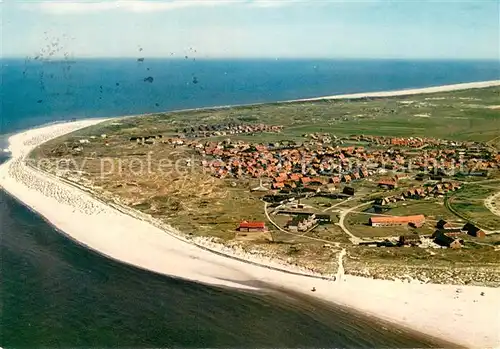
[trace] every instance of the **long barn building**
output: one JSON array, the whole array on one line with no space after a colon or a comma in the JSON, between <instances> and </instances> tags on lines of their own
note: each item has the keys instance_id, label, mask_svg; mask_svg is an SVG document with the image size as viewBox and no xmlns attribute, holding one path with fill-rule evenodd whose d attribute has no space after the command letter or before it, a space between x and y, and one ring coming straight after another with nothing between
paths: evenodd
<instances>
[{"instance_id":1,"label":"long barn building","mask_svg":"<svg viewBox=\"0 0 500 349\"><path fill-rule=\"evenodd\" d=\"M378 227L390 226L411 225L417 227L421 227L425 222L425 215L415 215L411 216L378 216L369 218L369 223L371 226Z\"/></svg>"}]
</instances>

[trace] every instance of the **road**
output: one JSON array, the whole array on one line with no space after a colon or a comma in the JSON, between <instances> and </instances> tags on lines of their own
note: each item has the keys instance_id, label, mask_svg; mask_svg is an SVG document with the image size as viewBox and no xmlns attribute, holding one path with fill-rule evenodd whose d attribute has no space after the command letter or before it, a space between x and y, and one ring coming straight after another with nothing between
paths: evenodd
<instances>
[{"instance_id":1,"label":"road","mask_svg":"<svg viewBox=\"0 0 500 349\"><path fill-rule=\"evenodd\" d=\"M350 213L357 210L361 207L373 204L373 200L369 202L366 202L356 206L342 210L340 210L340 214L339 221L337 224L343 231L345 233L349 236L350 240L353 244L359 244L362 240L350 232L347 228L344 223L345 217ZM331 244L331 241L306 236L299 234L292 233L282 228L276 223L273 221L269 215L268 209L268 205L267 201L264 205L264 209L266 217L270 223L274 226L280 231L284 233L298 237L305 238L313 240ZM328 210L340 205L348 201L349 199L344 201L333 206L328 208ZM323 211L326 212L327 210Z\"/></svg>"},{"instance_id":2,"label":"road","mask_svg":"<svg viewBox=\"0 0 500 349\"><path fill-rule=\"evenodd\" d=\"M332 241L330 241L322 239L310 237L301 235L302 234L296 234L288 231L282 228L276 223L273 221L269 215L268 208L268 204L266 201L264 204L264 209L265 215L268 221L275 227L280 231L282 232L296 237L308 239L325 243L330 244L332 244Z\"/></svg>"},{"instance_id":3,"label":"road","mask_svg":"<svg viewBox=\"0 0 500 349\"><path fill-rule=\"evenodd\" d=\"M346 227L344 223L345 218L350 212L355 211L361 207L368 205L373 204L373 201L369 201L371 202L366 202L356 206L340 211L340 215L338 224L343 231L348 235L350 236L350 239L353 244L359 244L362 240L351 233Z\"/></svg>"},{"instance_id":4,"label":"road","mask_svg":"<svg viewBox=\"0 0 500 349\"><path fill-rule=\"evenodd\" d=\"M347 198L347 199L335 204L336 205L333 205L324 209L323 212L326 212L334 208L346 203L347 202L353 198L354 197L351 197Z\"/></svg>"},{"instance_id":5,"label":"road","mask_svg":"<svg viewBox=\"0 0 500 349\"><path fill-rule=\"evenodd\" d=\"M486 208L487 208L495 215L500 216L500 192L497 192L497 193L490 196L484 200L484 204Z\"/></svg>"}]
</instances>

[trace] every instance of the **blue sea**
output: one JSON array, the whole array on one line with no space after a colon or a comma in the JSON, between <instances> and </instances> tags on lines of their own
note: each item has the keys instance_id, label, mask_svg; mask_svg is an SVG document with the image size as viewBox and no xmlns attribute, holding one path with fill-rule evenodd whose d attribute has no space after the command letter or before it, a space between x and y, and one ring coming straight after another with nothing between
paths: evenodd
<instances>
[{"instance_id":1,"label":"blue sea","mask_svg":"<svg viewBox=\"0 0 500 349\"><path fill-rule=\"evenodd\" d=\"M150 273L106 259L70 241L37 215L0 190L1 292L2 296L0 346L5 348L40 347L340 347L433 347L442 345L420 334L411 333L335 306L320 303L307 297L270 290L253 293L202 285ZM321 60L166 60L145 58L143 62L132 59L97 59L43 62L18 59L2 60L1 82L0 138L20 130L48 123L80 118L138 114L200 107L254 103L348 93L414 88L466 82L500 79L500 69L497 61ZM0 154L0 162L7 157Z\"/></svg>"}]
</instances>

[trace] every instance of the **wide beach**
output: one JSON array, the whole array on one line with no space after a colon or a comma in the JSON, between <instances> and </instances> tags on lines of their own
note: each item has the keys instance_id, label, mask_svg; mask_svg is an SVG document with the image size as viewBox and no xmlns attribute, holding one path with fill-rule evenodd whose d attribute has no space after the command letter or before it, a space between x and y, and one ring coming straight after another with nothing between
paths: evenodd
<instances>
[{"instance_id":1,"label":"wide beach","mask_svg":"<svg viewBox=\"0 0 500 349\"><path fill-rule=\"evenodd\" d=\"M0 166L0 183L2 187L39 213L71 238L88 247L111 258L163 274L210 284L244 288L251 287L258 281L314 296L330 302L341 304L436 337L470 347L494 347L500 344L499 332L500 316L496 310L500 307L500 291L496 289L482 287L421 284L366 279L343 274L340 267L336 280L325 280L288 273L277 269L285 269L299 273L304 272L266 260L259 256L244 255L239 251L225 250L216 244L205 241L190 241L172 229L166 232L156 227L152 221L122 207L110 207L79 189L27 166L23 161L26 155L36 146L52 138L98 123L103 120L86 120L70 123L53 125L31 130L12 136L9 140L12 159ZM464 85L460 88L472 88L499 85L499 81ZM432 88L431 92L445 91L457 89L456 85ZM403 94L410 94L408 90L395 92L380 92L380 96ZM243 260L252 260L253 264L225 257L224 253ZM360 94L355 97L344 96L344 98L360 98L367 95ZM425 93L421 88L411 93ZM276 269L270 269L256 264L267 265ZM309 292L313 286L317 289L315 293ZM203 248L197 247L195 243L201 244Z\"/></svg>"}]
</instances>

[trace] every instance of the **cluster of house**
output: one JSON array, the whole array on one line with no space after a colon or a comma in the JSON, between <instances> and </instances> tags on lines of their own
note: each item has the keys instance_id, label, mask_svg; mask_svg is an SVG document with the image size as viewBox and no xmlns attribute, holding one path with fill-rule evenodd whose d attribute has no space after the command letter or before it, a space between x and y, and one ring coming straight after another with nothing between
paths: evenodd
<instances>
[{"instance_id":1,"label":"cluster of house","mask_svg":"<svg viewBox=\"0 0 500 349\"><path fill-rule=\"evenodd\" d=\"M442 247L450 248L455 249L463 247L463 240L459 240L448 236L438 231L433 234L431 238L434 243ZM424 237L417 234L410 234L408 235L401 235L399 238L398 243L393 246L419 246L423 243L422 238Z\"/></svg>"},{"instance_id":2,"label":"cluster of house","mask_svg":"<svg viewBox=\"0 0 500 349\"><path fill-rule=\"evenodd\" d=\"M456 237L462 234L466 234L471 236L481 238L486 236L485 232L472 223L468 221L463 227L456 226L444 220L439 220L436 225L437 231L441 232L447 236L452 237Z\"/></svg>"},{"instance_id":3,"label":"cluster of house","mask_svg":"<svg viewBox=\"0 0 500 349\"><path fill-rule=\"evenodd\" d=\"M272 178L272 188L278 190L285 191L320 192L331 193L336 191L340 183L345 183L347 184L353 181L368 177L372 174L365 169L356 169L344 174L332 176L308 176L301 173L295 173L287 174L285 171ZM354 189L350 187L344 187L344 193L348 195L354 195Z\"/></svg>"},{"instance_id":4,"label":"cluster of house","mask_svg":"<svg viewBox=\"0 0 500 349\"><path fill-rule=\"evenodd\" d=\"M307 231L320 224L327 224L331 223L331 216L327 214L321 214L302 212L295 215L287 222L285 227L292 232L303 232Z\"/></svg>"},{"instance_id":5,"label":"cluster of house","mask_svg":"<svg viewBox=\"0 0 500 349\"><path fill-rule=\"evenodd\" d=\"M255 144L250 144L242 142L233 143L227 142L207 142L207 143L193 145L202 155L212 157L211 161L206 160L202 161L202 165L215 176L220 178L229 177L239 178L245 176L257 178L264 177L271 178L273 188L279 190L287 188L292 190L298 186L323 186L330 184L348 183L354 180L365 178L376 172L362 167L353 169L348 166L349 158L365 151L354 147L340 148L334 148L322 150L311 150L305 147L292 146L281 148L269 145ZM174 140L173 144L179 144L183 141Z\"/></svg>"},{"instance_id":6,"label":"cluster of house","mask_svg":"<svg viewBox=\"0 0 500 349\"><path fill-rule=\"evenodd\" d=\"M432 196L437 197L441 197L451 191L455 191L461 188L460 182L449 181L438 183L432 185L409 188L399 194L377 199L375 201L375 205L382 206L408 199L421 199ZM397 188L398 184L397 180L393 179L381 179L378 183L378 187L384 187L390 189Z\"/></svg>"},{"instance_id":7,"label":"cluster of house","mask_svg":"<svg viewBox=\"0 0 500 349\"><path fill-rule=\"evenodd\" d=\"M163 139L163 135L141 135L139 136L131 136L129 139L129 141L144 145L147 144L155 144L157 140L161 140Z\"/></svg>"},{"instance_id":8,"label":"cluster of house","mask_svg":"<svg viewBox=\"0 0 500 349\"><path fill-rule=\"evenodd\" d=\"M435 149L427 150L412 159L411 166L412 170L418 170L439 175L444 177L455 174L472 175L478 175L480 176L487 175L487 172L500 167L500 155L491 149L486 147L472 147L468 149L455 148Z\"/></svg>"},{"instance_id":9,"label":"cluster of house","mask_svg":"<svg viewBox=\"0 0 500 349\"><path fill-rule=\"evenodd\" d=\"M434 243L440 246L455 249L462 248L464 243L463 239L459 239L460 235L467 234L467 235L480 238L485 236L485 233L480 228L469 222L462 227L454 227L445 221L443 220L439 220L436 226L437 230L432 234L431 238ZM418 246L421 242L421 237L416 234L408 236L401 236L399 240L400 245L413 245Z\"/></svg>"},{"instance_id":10,"label":"cluster of house","mask_svg":"<svg viewBox=\"0 0 500 349\"><path fill-rule=\"evenodd\" d=\"M461 141L456 141L423 137L398 137L382 136L360 135L350 135L347 139L351 141L362 142L366 142L375 145L397 146L414 148L427 147L433 148L440 147L449 147L456 148L460 150L465 150L468 152L478 152L489 149L486 145L481 143L470 141L463 142Z\"/></svg>"},{"instance_id":11,"label":"cluster of house","mask_svg":"<svg viewBox=\"0 0 500 349\"><path fill-rule=\"evenodd\" d=\"M410 176L406 173L398 173L391 177L387 177L379 179L377 185L382 188L389 189L394 189L398 187L399 180L404 179L409 177Z\"/></svg>"},{"instance_id":12,"label":"cluster of house","mask_svg":"<svg viewBox=\"0 0 500 349\"><path fill-rule=\"evenodd\" d=\"M286 227L289 231L294 232L304 232L310 229L316 225L317 225L317 220L315 215L300 214L295 216L287 222Z\"/></svg>"},{"instance_id":13,"label":"cluster of house","mask_svg":"<svg viewBox=\"0 0 500 349\"><path fill-rule=\"evenodd\" d=\"M439 220L436 225L436 231L430 237L434 243L442 247L457 249L462 247L464 243L463 239L459 239L461 235L467 234L467 235L480 238L485 236L485 232L470 222L461 227L457 227L443 220ZM425 222L425 217L422 215L414 215L416 216L394 217L396 216L372 217L369 222L373 226L382 226L411 225L415 227L422 226ZM402 246L420 246L423 242L423 238L427 236L416 234L399 235L398 243L394 243L388 240L375 242L362 242L361 245L373 245L389 247Z\"/></svg>"},{"instance_id":14,"label":"cluster of house","mask_svg":"<svg viewBox=\"0 0 500 349\"><path fill-rule=\"evenodd\" d=\"M311 140L319 142L323 144L329 144L335 141L339 140L339 138L338 137L333 135L333 136L327 133L313 133L309 134L303 134L302 136L305 138L310 138Z\"/></svg>"},{"instance_id":15,"label":"cluster of house","mask_svg":"<svg viewBox=\"0 0 500 349\"><path fill-rule=\"evenodd\" d=\"M381 136L359 135L351 135L348 140L367 142L374 145L400 146L416 148L431 144L432 145L440 145L441 141L439 140L428 138L411 137L407 138L399 137L385 137Z\"/></svg>"},{"instance_id":16,"label":"cluster of house","mask_svg":"<svg viewBox=\"0 0 500 349\"><path fill-rule=\"evenodd\" d=\"M291 214L292 218L287 222L285 227L291 232L304 232L309 230L320 224L327 224L331 223L331 216L327 214L319 214L308 212L292 212L284 211L281 213ZM236 229L236 230L240 232L265 232L268 230L264 222L260 221L241 221Z\"/></svg>"},{"instance_id":17,"label":"cluster of house","mask_svg":"<svg viewBox=\"0 0 500 349\"><path fill-rule=\"evenodd\" d=\"M448 192L457 190L461 188L460 182L449 182L444 182L435 184L430 186L426 186L408 189L402 193L403 197L407 198L416 199L420 199L431 196L437 196L435 197L444 196Z\"/></svg>"},{"instance_id":18,"label":"cluster of house","mask_svg":"<svg viewBox=\"0 0 500 349\"><path fill-rule=\"evenodd\" d=\"M176 133L182 138L190 138L209 137L230 135L239 134L249 134L265 132L270 132L277 133L282 131L283 127L284 126L260 124L242 124L229 123L225 124L200 125L195 127L188 127L176 130Z\"/></svg>"},{"instance_id":19,"label":"cluster of house","mask_svg":"<svg viewBox=\"0 0 500 349\"><path fill-rule=\"evenodd\" d=\"M332 191L342 183L348 183L371 176L385 169L400 170L394 177L381 179L377 185L390 189L397 188L399 180L405 177L410 169L427 171L437 164L452 164L455 158L461 155L454 149L434 150L428 153L413 150L406 152L400 149L366 149L361 146L335 146L331 144L317 144L312 146L305 143L299 144L292 142L278 142L266 144L227 140L202 142L192 139L174 138L162 141L177 146L188 146L195 149L204 159L202 163L205 171L218 178L235 177L271 178L273 189L281 191L315 190ZM422 197L430 195L442 195L450 189L445 182L433 188L416 188L407 193L407 197ZM464 165L476 168L500 168L500 158L490 156L479 161L475 158L468 159ZM247 130L278 130L279 126L260 125L230 126ZM419 139L430 143L430 139ZM378 137L368 137L375 139L385 139ZM318 137L325 136L313 134Z\"/></svg>"}]
</instances>

